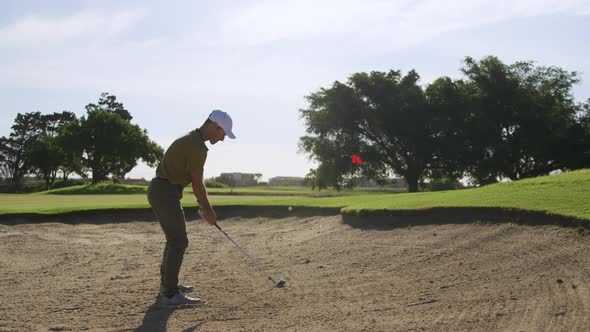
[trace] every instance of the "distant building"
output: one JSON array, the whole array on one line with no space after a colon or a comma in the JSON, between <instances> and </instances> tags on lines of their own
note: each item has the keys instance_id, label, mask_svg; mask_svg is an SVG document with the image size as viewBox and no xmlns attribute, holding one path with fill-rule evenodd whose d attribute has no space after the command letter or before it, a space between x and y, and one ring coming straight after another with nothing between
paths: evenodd
<instances>
[{"instance_id":1,"label":"distant building","mask_svg":"<svg viewBox=\"0 0 590 332\"><path fill-rule=\"evenodd\" d=\"M269 185L274 186L300 186L304 185L304 178L300 177L296 177L278 176L279 177L274 177L269 179Z\"/></svg>"},{"instance_id":2,"label":"distant building","mask_svg":"<svg viewBox=\"0 0 590 332\"><path fill-rule=\"evenodd\" d=\"M237 187L244 186L252 186L258 184L258 181L262 174L256 173L255 174L234 172L235 173L221 173L220 177L216 178L217 181L224 183L228 185Z\"/></svg>"}]
</instances>

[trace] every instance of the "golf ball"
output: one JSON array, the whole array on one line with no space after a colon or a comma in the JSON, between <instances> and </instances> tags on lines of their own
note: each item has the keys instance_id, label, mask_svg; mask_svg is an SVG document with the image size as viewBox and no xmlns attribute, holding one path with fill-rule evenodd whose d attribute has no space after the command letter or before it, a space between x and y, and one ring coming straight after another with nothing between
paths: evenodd
<instances>
[{"instance_id":1,"label":"golf ball","mask_svg":"<svg viewBox=\"0 0 590 332\"><path fill-rule=\"evenodd\" d=\"M291 213L293 209L290 205L288 208L289 213L290 211Z\"/></svg>"}]
</instances>

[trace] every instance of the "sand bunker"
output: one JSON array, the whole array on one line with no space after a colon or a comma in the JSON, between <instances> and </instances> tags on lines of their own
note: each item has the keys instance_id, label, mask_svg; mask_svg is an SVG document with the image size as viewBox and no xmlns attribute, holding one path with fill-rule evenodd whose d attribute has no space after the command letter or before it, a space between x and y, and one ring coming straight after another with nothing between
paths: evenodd
<instances>
[{"instance_id":1,"label":"sand bunker","mask_svg":"<svg viewBox=\"0 0 590 332\"><path fill-rule=\"evenodd\" d=\"M489 330L529 331L544 330L583 331L590 330L590 237L577 234L575 230L556 226L532 226L509 224L441 224L406 226L360 227L361 223L346 224L339 216L272 218L233 218L220 221L220 225L257 260L258 270L216 229L198 220L187 223L190 242L181 274L181 282L195 286L194 294L206 302L200 306L173 310L161 309L156 301L159 279L159 267L164 239L158 224L152 221L68 224L58 222L2 224L0 230L0 331L321 331L444 331ZM274 290L268 276L287 279L287 287Z\"/></svg>"}]
</instances>

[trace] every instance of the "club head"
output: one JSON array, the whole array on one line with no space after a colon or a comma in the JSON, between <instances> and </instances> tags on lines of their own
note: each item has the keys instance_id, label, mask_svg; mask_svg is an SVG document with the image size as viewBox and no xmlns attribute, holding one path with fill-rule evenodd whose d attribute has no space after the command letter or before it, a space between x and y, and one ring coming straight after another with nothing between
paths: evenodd
<instances>
[{"instance_id":1,"label":"club head","mask_svg":"<svg viewBox=\"0 0 590 332\"><path fill-rule=\"evenodd\" d=\"M279 288L283 288L285 286L286 282L285 280L281 279L279 279L276 284L276 287Z\"/></svg>"}]
</instances>

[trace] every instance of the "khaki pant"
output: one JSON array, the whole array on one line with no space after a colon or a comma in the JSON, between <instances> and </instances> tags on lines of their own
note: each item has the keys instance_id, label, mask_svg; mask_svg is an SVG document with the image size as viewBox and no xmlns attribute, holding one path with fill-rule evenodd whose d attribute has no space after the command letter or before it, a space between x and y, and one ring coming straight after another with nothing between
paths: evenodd
<instances>
[{"instance_id":1,"label":"khaki pant","mask_svg":"<svg viewBox=\"0 0 590 332\"><path fill-rule=\"evenodd\" d=\"M174 294L178 289L178 278L185 251L188 245L188 239L186 229L185 216L180 201L183 197L182 193L183 189L180 185L172 184L165 180L154 178L150 183L148 190L148 200L164 232L166 239L166 243L160 268L161 282L161 288L164 294L169 296Z\"/></svg>"}]
</instances>

